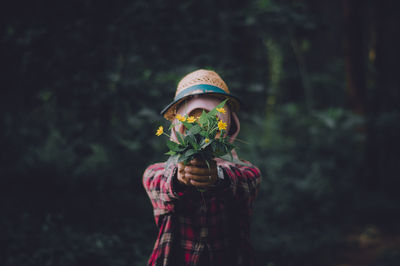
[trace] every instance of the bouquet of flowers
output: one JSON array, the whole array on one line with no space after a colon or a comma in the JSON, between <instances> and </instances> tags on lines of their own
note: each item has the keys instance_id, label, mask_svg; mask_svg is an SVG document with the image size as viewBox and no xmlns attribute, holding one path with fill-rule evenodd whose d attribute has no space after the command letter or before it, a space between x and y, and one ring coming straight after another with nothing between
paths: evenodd
<instances>
[{"instance_id":1,"label":"bouquet of flowers","mask_svg":"<svg viewBox=\"0 0 400 266\"><path fill-rule=\"evenodd\" d=\"M226 123L219 119L218 113L222 113L225 114L226 110L223 108L227 100L225 100L209 112L203 111L200 117L195 117L187 115L183 116L179 114L176 116L177 122L183 124L185 129L185 135L177 131L176 134L178 142L175 142L168 139L167 144L169 150L166 154L171 156L166 164L182 162L186 165L194 158L203 159L209 167L209 162L214 158L220 158L237 163L244 164L242 162L232 156L232 150L236 148L236 146L229 142L229 138L226 131L227 127ZM170 138L170 136L164 132L163 126L160 126L155 134L158 136L165 135ZM171 129L177 125L171 122L169 129Z\"/></svg>"}]
</instances>

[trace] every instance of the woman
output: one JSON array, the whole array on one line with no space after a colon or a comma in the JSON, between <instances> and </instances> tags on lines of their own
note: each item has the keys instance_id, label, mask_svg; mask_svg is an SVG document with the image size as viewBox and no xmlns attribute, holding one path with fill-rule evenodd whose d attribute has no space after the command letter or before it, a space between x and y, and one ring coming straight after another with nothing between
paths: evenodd
<instances>
[{"instance_id":1,"label":"woman","mask_svg":"<svg viewBox=\"0 0 400 266\"><path fill-rule=\"evenodd\" d=\"M244 165L231 163L218 158L213 160L209 168L203 160L195 159L185 166L181 163L166 167L166 163L157 163L149 166L143 176L143 183L153 206L155 221L159 231L158 237L148 263L150 265L244 265L249 266L254 265L254 256L249 236L250 218L254 202L261 179L261 175L259 169L248 162ZM205 70L198 70L187 75L179 82L174 101L167 106L161 113L168 120L174 120L177 114L195 116L199 116L203 110L209 111L219 104L222 100L228 98L228 105L224 107L225 113L220 114L220 119L226 123L230 141L234 141L240 129L240 124L236 113L239 108L239 101L229 91L225 83L216 72ZM171 133L171 139L176 141L176 132L185 133L183 127L176 126ZM199 192L199 188L206 189L203 193Z\"/></svg>"}]
</instances>

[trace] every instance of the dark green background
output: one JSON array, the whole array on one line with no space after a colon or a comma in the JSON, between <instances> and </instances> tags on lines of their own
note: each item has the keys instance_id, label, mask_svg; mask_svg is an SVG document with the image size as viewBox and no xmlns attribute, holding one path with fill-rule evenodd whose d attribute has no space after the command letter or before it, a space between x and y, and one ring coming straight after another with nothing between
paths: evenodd
<instances>
[{"instance_id":1,"label":"dark green background","mask_svg":"<svg viewBox=\"0 0 400 266\"><path fill-rule=\"evenodd\" d=\"M400 41L398 8L394 0L371 1L266 0L250 1L213 0L193 1L160 0L112 1L83 0L79 1L9 1L0 8L1 87L0 96L0 265L60 265L145 265L157 235L150 203L141 184L142 171L151 163L166 160L165 138L154 136L158 125L169 126L158 112L172 100L177 83L183 75L199 68L213 69L223 77L232 92L245 102L239 114L242 127L239 137L249 143L240 145L239 156L250 160L262 170L263 178L253 217L252 237L259 265L397 265L400 260L399 203L399 172L400 100L398 64Z\"/></svg>"}]
</instances>

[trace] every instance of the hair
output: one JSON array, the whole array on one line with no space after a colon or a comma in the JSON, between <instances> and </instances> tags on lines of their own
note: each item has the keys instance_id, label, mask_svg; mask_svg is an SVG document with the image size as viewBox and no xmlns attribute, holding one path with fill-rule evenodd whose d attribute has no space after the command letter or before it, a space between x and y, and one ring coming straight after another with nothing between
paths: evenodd
<instances>
[{"instance_id":1,"label":"hair","mask_svg":"<svg viewBox=\"0 0 400 266\"><path fill-rule=\"evenodd\" d=\"M228 136L232 136L237 130L238 129L237 127L236 120L233 118L232 113L233 113L232 110L230 115L231 117L230 121L231 120L229 132L227 134Z\"/></svg>"}]
</instances>

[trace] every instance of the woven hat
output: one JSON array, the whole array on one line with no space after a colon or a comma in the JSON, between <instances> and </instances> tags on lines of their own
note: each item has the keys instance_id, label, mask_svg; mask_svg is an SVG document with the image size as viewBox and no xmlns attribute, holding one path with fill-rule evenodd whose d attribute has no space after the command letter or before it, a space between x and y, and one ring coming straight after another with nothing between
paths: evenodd
<instances>
[{"instance_id":1,"label":"woven hat","mask_svg":"<svg viewBox=\"0 0 400 266\"><path fill-rule=\"evenodd\" d=\"M214 95L223 98L223 99L228 98L228 103L234 112L238 111L240 104L239 99L235 96L231 94L226 84L222 79L216 72L202 69L195 71L188 74L179 82L175 95L174 100L163 109L160 113L168 120L172 120L175 118L177 106L186 99L192 96L197 95L205 94L210 95Z\"/></svg>"}]
</instances>

